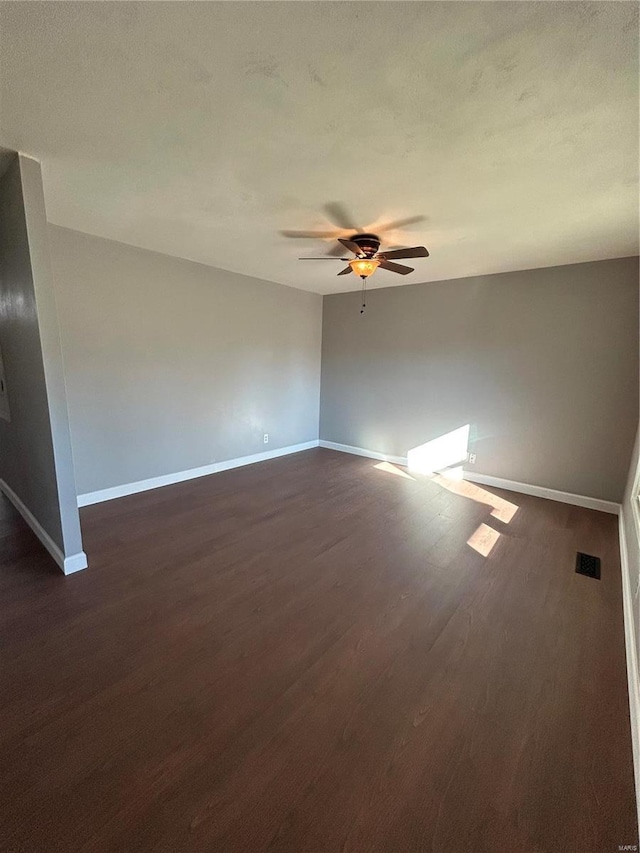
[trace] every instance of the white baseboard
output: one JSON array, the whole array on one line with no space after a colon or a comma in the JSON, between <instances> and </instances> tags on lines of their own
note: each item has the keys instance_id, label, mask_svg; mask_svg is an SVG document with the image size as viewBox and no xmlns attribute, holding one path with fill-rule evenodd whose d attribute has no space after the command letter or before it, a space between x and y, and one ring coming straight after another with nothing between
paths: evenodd
<instances>
[{"instance_id":1,"label":"white baseboard","mask_svg":"<svg viewBox=\"0 0 640 853\"><path fill-rule=\"evenodd\" d=\"M463 475L464 479L481 485L485 485L574 505L606 512L618 515L621 507L618 503L586 496L577 495L548 488L475 473L464 470ZM321 440L318 445L322 447L404 466L408 465L407 457L394 456L357 447Z\"/></svg>"},{"instance_id":2,"label":"white baseboard","mask_svg":"<svg viewBox=\"0 0 640 853\"><path fill-rule=\"evenodd\" d=\"M318 447L318 439L312 441L271 450L247 456L214 463L196 468L117 486L80 495L77 499L79 508L85 506L122 497L141 492L158 488L244 466Z\"/></svg>"},{"instance_id":3,"label":"white baseboard","mask_svg":"<svg viewBox=\"0 0 640 853\"><path fill-rule=\"evenodd\" d=\"M638 814L638 823L640 827L640 673L637 652L633 607L633 598L626 537L625 516L622 509L619 516L619 531L622 580L623 606L629 702L636 796L636 803Z\"/></svg>"},{"instance_id":4,"label":"white baseboard","mask_svg":"<svg viewBox=\"0 0 640 853\"><path fill-rule=\"evenodd\" d=\"M38 538L57 564L61 568L65 575L76 572L87 567L87 558L84 551L65 557L62 551L15 492L11 489L5 481L0 479L0 490L11 502Z\"/></svg>"},{"instance_id":5,"label":"white baseboard","mask_svg":"<svg viewBox=\"0 0 640 853\"><path fill-rule=\"evenodd\" d=\"M368 450L361 448L323 440L319 440L320 447L359 456L375 459L381 461L389 462L407 467L407 457L395 456Z\"/></svg>"},{"instance_id":6,"label":"white baseboard","mask_svg":"<svg viewBox=\"0 0 640 853\"><path fill-rule=\"evenodd\" d=\"M512 481L487 475L473 473L465 470L463 473L464 479L481 485L485 485L560 502L617 515L620 513L620 504L611 501L569 493L549 488Z\"/></svg>"}]
</instances>

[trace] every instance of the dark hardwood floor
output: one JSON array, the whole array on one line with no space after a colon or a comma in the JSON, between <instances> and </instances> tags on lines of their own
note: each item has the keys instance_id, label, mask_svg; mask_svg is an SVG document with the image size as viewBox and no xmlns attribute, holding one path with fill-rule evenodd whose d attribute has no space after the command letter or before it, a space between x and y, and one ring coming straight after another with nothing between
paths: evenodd
<instances>
[{"instance_id":1,"label":"dark hardwood floor","mask_svg":"<svg viewBox=\"0 0 640 853\"><path fill-rule=\"evenodd\" d=\"M401 469L326 450L316 450L85 508L81 516L90 569L65 579L6 503L0 522L0 850L13 851L272 853L413 853L604 853L637 843L616 517L508 492L403 475ZM600 582L574 574L577 549L602 557Z\"/></svg>"}]
</instances>

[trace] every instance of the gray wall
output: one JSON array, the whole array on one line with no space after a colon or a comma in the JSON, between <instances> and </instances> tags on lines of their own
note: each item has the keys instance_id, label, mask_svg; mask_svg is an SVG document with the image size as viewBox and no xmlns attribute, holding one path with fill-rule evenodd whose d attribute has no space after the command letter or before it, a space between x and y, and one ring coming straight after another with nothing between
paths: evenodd
<instances>
[{"instance_id":1,"label":"gray wall","mask_svg":"<svg viewBox=\"0 0 640 853\"><path fill-rule=\"evenodd\" d=\"M335 294L324 299L320 439L406 457L408 450L467 424L471 425L471 452L478 454L474 472L618 502L623 496L638 417L638 258L630 258L375 290L369 294L366 314L359 315L359 293Z\"/></svg>"},{"instance_id":2,"label":"gray wall","mask_svg":"<svg viewBox=\"0 0 640 853\"><path fill-rule=\"evenodd\" d=\"M85 493L318 439L322 297L273 283L250 278L50 225L49 235L57 289L78 494ZM263 445L263 433L269 433L269 445Z\"/></svg>"},{"instance_id":3,"label":"gray wall","mask_svg":"<svg viewBox=\"0 0 640 853\"><path fill-rule=\"evenodd\" d=\"M55 297L47 244L47 226L39 163L29 158L13 155L10 166L0 181L0 336L7 383L11 421L0 420L0 476L19 498L66 557L83 552L76 499Z\"/></svg>"}]
</instances>

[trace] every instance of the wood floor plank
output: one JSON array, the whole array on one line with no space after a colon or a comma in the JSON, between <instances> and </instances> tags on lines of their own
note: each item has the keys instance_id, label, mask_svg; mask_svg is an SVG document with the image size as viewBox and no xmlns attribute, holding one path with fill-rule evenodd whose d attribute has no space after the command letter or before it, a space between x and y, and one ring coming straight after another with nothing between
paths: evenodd
<instances>
[{"instance_id":1,"label":"wood floor plank","mask_svg":"<svg viewBox=\"0 0 640 853\"><path fill-rule=\"evenodd\" d=\"M617 850L618 845L637 844L616 520L613 516L476 485L412 475L394 466L319 449L82 509L81 516L90 570L64 579L15 513L4 504L0 518L0 851L199 851L305 853L419 853L539 853ZM574 574L576 549L602 557L600 582Z\"/></svg>"}]
</instances>

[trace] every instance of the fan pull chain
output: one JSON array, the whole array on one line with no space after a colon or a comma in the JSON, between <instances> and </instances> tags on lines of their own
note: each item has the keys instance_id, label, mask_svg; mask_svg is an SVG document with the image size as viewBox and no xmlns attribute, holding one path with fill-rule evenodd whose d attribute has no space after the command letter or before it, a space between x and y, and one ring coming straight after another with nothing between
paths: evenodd
<instances>
[{"instance_id":1,"label":"fan pull chain","mask_svg":"<svg viewBox=\"0 0 640 853\"><path fill-rule=\"evenodd\" d=\"M361 275L362 281L362 305L360 313L363 314L365 310L366 306L366 301L365 303L366 295L366 277Z\"/></svg>"}]
</instances>

